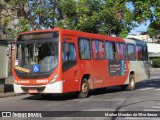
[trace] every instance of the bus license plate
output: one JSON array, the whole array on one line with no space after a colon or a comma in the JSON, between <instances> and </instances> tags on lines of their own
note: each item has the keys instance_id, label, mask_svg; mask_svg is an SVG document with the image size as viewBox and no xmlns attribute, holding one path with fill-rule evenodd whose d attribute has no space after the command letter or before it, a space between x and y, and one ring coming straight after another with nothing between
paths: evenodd
<instances>
[{"instance_id":1,"label":"bus license plate","mask_svg":"<svg viewBox=\"0 0 160 120\"><path fill-rule=\"evenodd\" d=\"M30 89L29 88L29 93L37 93L38 92L37 89L32 89L34 88Z\"/></svg>"}]
</instances>

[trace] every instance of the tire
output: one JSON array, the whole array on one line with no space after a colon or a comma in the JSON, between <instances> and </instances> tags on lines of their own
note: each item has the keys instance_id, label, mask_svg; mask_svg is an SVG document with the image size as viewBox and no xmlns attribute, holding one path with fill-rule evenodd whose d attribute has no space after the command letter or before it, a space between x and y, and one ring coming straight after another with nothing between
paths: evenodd
<instances>
[{"instance_id":1,"label":"tire","mask_svg":"<svg viewBox=\"0 0 160 120\"><path fill-rule=\"evenodd\" d=\"M134 75L130 75L129 80L129 84L125 85L121 85L121 89L124 91L125 90L131 91L135 90L135 79Z\"/></svg>"},{"instance_id":2,"label":"tire","mask_svg":"<svg viewBox=\"0 0 160 120\"><path fill-rule=\"evenodd\" d=\"M84 98L88 97L89 93L89 86L88 81L85 77L82 81L81 85L81 89L78 97L80 98Z\"/></svg>"},{"instance_id":3,"label":"tire","mask_svg":"<svg viewBox=\"0 0 160 120\"><path fill-rule=\"evenodd\" d=\"M135 79L134 75L130 75L129 82L128 87L127 85L127 90L131 91L135 90Z\"/></svg>"}]
</instances>

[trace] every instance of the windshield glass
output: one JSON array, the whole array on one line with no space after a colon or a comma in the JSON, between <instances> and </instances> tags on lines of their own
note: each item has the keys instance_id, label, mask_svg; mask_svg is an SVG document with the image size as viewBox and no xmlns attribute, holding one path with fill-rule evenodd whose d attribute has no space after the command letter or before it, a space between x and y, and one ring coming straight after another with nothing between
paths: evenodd
<instances>
[{"instance_id":1,"label":"windshield glass","mask_svg":"<svg viewBox=\"0 0 160 120\"><path fill-rule=\"evenodd\" d=\"M44 40L46 39L37 40L33 40L17 41L16 46L16 50L15 65L15 69L20 73L32 73L47 72L52 70L57 66L58 62L58 37L56 38L50 39Z\"/></svg>"}]
</instances>

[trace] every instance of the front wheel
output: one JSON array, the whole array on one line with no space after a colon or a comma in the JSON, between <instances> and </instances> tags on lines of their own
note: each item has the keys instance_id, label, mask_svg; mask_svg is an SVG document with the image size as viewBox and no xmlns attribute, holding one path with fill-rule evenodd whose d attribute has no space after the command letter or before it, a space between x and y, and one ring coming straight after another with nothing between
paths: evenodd
<instances>
[{"instance_id":1,"label":"front wheel","mask_svg":"<svg viewBox=\"0 0 160 120\"><path fill-rule=\"evenodd\" d=\"M81 90L79 94L79 98L86 98L88 96L89 92L89 86L88 81L85 77L82 81L81 86Z\"/></svg>"}]
</instances>

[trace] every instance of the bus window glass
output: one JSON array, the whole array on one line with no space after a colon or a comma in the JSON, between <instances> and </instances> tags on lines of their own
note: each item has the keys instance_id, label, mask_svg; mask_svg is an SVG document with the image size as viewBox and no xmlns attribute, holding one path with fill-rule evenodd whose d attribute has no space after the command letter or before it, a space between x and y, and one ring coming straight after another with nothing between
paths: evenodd
<instances>
[{"instance_id":1,"label":"bus window glass","mask_svg":"<svg viewBox=\"0 0 160 120\"><path fill-rule=\"evenodd\" d=\"M104 59L104 54L103 45L103 41L99 40L93 40L92 43L92 53L93 59Z\"/></svg>"},{"instance_id":2,"label":"bus window glass","mask_svg":"<svg viewBox=\"0 0 160 120\"><path fill-rule=\"evenodd\" d=\"M90 48L89 40L85 38L79 38L79 49L80 59L91 59Z\"/></svg>"},{"instance_id":3,"label":"bus window glass","mask_svg":"<svg viewBox=\"0 0 160 120\"><path fill-rule=\"evenodd\" d=\"M147 47L145 46L143 46L143 58L144 60L148 60L148 54Z\"/></svg>"},{"instance_id":4,"label":"bus window glass","mask_svg":"<svg viewBox=\"0 0 160 120\"><path fill-rule=\"evenodd\" d=\"M33 71L33 67L36 63L37 64L40 66L40 70L37 72L46 72L50 71L56 67L58 62L58 44L59 43L50 41L42 43L38 41L36 41L31 42L17 42L17 48L16 59L17 63L15 63L15 67L20 73L25 72L18 69L17 68L17 67L21 67L22 69L26 69L31 72L29 73L35 72Z\"/></svg>"},{"instance_id":5,"label":"bus window glass","mask_svg":"<svg viewBox=\"0 0 160 120\"><path fill-rule=\"evenodd\" d=\"M131 60L136 60L135 47L134 45L130 44L127 45L128 49L128 59Z\"/></svg>"},{"instance_id":6,"label":"bus window glass","mask_svg":"<svg viewBox=\"0 0 160 120\"><path fill-rule=\"evenodd\" d=\"M123 60L127 58L127 54L125 53L127 53L126 49L126 45L123 43L119 43L117 44L118 58L121 60Z\"/></svg>"},{"instance_id":7,"label":"bus window glass","mask_svg":"<svg viewBox=\"0 0 160 120\"><path fill-rule=\"evenodd\" d=\"M105 41L105 45L106 57L108 59L115 59L115 53L114 55L115 51L115 47L113 42L111 42L107 41L106 43Z\"/></svg>"},{"instance_id":8,"label":"bus window glass","mask_svg":"<svg viewBox=\"0 0 160 120\"><path fill-rule=\"evenodd\" d=\"M143 47L140 45L137 46L138 50L138 60L143 60Z\"/></svg>"},{"instance_id":9,"label":"bus window glass","mask_svg":"<svg viewBox=\"0 0 160 120\"><path fill-rule=\"evenodd\" d=\"M71 43L66 43L65 41L62 45L62 55L63 63L67 61L71 61L76 60L76 54L75 49L75 45Z\"/></svg>"}]
</instances>

